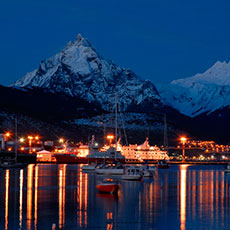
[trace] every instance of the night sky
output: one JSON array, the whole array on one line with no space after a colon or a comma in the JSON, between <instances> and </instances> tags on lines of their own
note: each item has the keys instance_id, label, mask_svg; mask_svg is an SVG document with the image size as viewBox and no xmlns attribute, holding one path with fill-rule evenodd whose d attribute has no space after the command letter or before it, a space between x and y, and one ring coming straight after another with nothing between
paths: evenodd
<instances>
[{"instance_id":1,"label":"night sky","mask_svg":"<svg viewBox=\"0 0 230 230\"><path fill-rule=\"evenodd\" d=\"M167 83L174 79L187 77L203 71L210 67L217 61L229 61L230 51L230 1L217 1L198 0L189 1L171 0L131 0L48 0L0 0L0 84L9 85L29 72L38 67L41 60L49 57L64 48L68 41L74 40L79 33L88 38L98 52L106 58L114 61L117 65L130 68L142 78L151 80L155 83Z\"/></svg>"}]
</instances>

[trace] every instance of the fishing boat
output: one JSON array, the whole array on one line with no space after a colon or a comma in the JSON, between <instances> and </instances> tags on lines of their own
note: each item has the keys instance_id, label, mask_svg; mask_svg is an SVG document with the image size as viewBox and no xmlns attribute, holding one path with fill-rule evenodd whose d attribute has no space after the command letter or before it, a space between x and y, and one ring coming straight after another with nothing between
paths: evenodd
<instances>
[{"instance_id":1,"label":"fishing boat","mask_svg":"<svg viewBox=\"0 0 230 230\"><path fill-rule=\"evenodd\" d=\"M96 168L95 171L98 174L105 174L116 175L120 175L124 174L124 168L120 163L116 163L114 164L103 164Z\"/></svg>"},{"instance_id":2,"label":"fishing boat","mask_svg":"<svg viewBox=\"0 0 230 230\"><path fill-rule=\"evenodd\" d=\"M96 187L98 191L98 192L103 193L117 193L119 189L119 185L118 182L117 182L110 178L106 178L108 179L104 179L101 183L100 181L96 186Z\"/></svg>"},{"instance_id":3,"label":"fishing boat","mask_svg":"<svg viewBox=\"0 0 230 230\"><path fill-rule=\"evenodd\" d=\"M157 164L159 170L160 169L165 169L169 168L169 164L164 160L159 160Z\"/></svg>"},{"instance_id":4,"label":"fishing boat","mask_svg":"<svg viewBox=\"0 0 230 230\"><path fill-rule=\"evenodd\" d=\"M226 173L230 173L230 164L227 164L227 165L224 171Z\"/></svg>"},{"instance_id":5,"label":"fishing boat","mask_svg":"<svg viewBox=\"0 0 230 230\"><path fill-rule=\"evenodd\" d=\"M139 168L140 167L131 166L127 168L126 167L125 174L120 177L124 180L141 180L143 176L143 174Z\"/></svg>"}]
</instances>

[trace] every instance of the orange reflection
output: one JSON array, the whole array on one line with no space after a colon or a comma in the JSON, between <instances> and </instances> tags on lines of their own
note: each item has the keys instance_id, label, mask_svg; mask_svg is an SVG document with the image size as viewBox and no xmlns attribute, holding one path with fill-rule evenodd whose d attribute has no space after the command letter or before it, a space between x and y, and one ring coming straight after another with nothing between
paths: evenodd
<instances>
[{"instance_id":1,"label":"orange reflection","mask_svg":"<svg viewBox=\"0 0 230 230\"><path fill-rule=\"evenodd\" d=\"M65 223L65 191L66 175L66 165L67 164L63 165L62 169L59 170L59 228L62 229L64 227Z\"/></svg>"},{"instance_id":2,"label":"orange reflection","mask_svg":"<svg viewBox=\"0 0 230 230\"><path fill-rule=\"evenodd\" d=\"M23 211L23 169L21 169L20 172L20 183L19 198L19 229L22 229L22 225Z\"/></svg>"},{"instance_id":3,"label":"orange reflection","mask_svg":"<svg viewBox=\"0 0 230 230\"><path fill-rule=\"evenodd\" d=\"M185 230L186 228L186 184L187 168L189 166L185 165L181 165L180 168L181 175L180 178L180 219L181 225L180 229L182 230Z\"/></svg>"},{"instance_id":4,"label":"orange reflection","mask_svg":"<svg viewBox=\"0 0 230 230\"><path fill-rule=\"evenodd\" d=\"M81 227L82 227L84 223L84 227L87 227L87 210L88 188L88 174L82 173L80 170L79 172L79 176L77 184L77 201L79 205L79 209L78 222L80 226ZM84 175L84 179L83 177Z\"/></svg>"},{"instance_id":5,"label":"orange reflection","mask_svg":"<svg viewBox=\"0 0 230 230\"><path fill-rule=\"evenodd\" d=\"M111 212L107 212L106 216L107 214L107 221L111 222L113 219L113 213ZM112 230L113 228L113 223L107 223L107 228L105 229L109 230Z\"/></svg>"},{"instance_id":6,"label":"orange reflection","mask_svg":"<svg viewBox=\"0 0 230 230\"><path fill-rule=\"evenodd\" d=\"M37 165L35 168L35 187L34 202L34 229L36 230L37 228L37 207L38 197L37 199L38 195L38 169L39 169Z\"/></svg>"},{"instance_id":7,"label":"orange reflection","mask_svg":"<svg viewBox=\"0 0 230 230\"><path fill-rule=\"evenodd\" d=\"M5 194L5 230L9 229L8 228L8 213L9 197L9 180L10 176L9 174L9 170L6 170L5 179L5 187L6 185Z\"/></svg>"},{"instance_id":8,"label":"orange reflection","mask_svg":"<svg viewBox=\"0 0 230 230\"><path fill-rule=\"evenodd\" d=\"M32 164L28 166L27 179L27 229L31 229L32 213L32 207L33 203L32 205L33 195L33 170L34 164L33 166Z\"/></svg>"}]
</instances>

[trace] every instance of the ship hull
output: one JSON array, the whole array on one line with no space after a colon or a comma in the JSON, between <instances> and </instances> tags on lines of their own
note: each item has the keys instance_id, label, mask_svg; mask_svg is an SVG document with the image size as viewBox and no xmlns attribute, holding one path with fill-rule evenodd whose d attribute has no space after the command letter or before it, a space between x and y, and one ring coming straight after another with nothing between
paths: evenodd
<instances>
[{"instance_id":1,"label":"ship hull","mask_svg":"<svg viewBox=\"0 0 230 230\"><path fill-rule=\"evenodd\" d=\"M125 159L106 158L102 158L84 157L77 157L76 155L70 154L54 154L54 156L56 159L56 163L74 164L78 164L95 163L112 162L116 160L118 162L125 163Z\"/></svg>"}]
</instances>

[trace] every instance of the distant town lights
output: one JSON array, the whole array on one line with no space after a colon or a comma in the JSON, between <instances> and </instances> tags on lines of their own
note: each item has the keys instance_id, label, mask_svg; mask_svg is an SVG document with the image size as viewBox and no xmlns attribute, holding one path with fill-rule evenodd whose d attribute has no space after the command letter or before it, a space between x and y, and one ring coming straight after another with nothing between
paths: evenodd
<instances>
[{"instance_id":1,"label":"distant town lights","mask_svg":"<svg viewBox=\"0 0 230 230\"><path fill-rule=\"evenodd\" d=\"M6 134L4 134L8 137L11 135L10 132L6 132Z\"/></svg>"}]
</instances>

